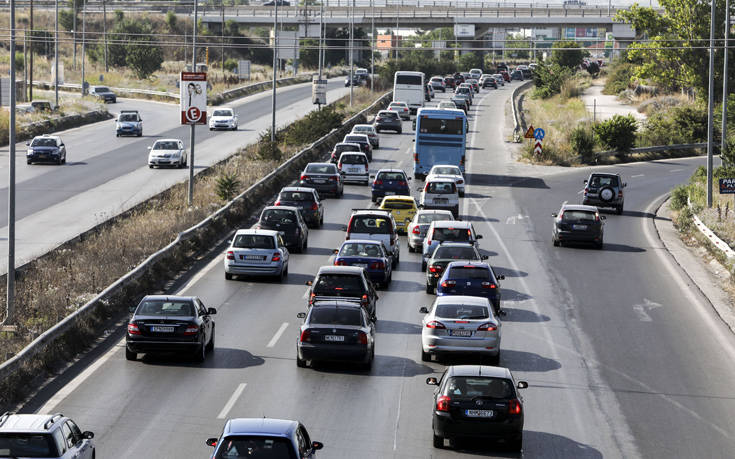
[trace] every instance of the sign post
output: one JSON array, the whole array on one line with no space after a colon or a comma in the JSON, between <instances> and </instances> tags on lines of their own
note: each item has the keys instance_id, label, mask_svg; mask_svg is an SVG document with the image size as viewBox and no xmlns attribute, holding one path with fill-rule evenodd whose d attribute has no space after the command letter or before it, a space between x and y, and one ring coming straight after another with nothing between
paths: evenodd
<instances>
[{"instance_id":1,"label":"sign post","mask_svg":"<svg viewBox=\"0 0 735 459\"><path fill-rule=\"evenodd\" d=\"M250 69L251 61L247 60L240 60L238 64L238 78L241 80L245 79L248 80L250 79Z\"/></svg>"},{"instance_id":2,"label":"sign post","mask_svg":"<svg viewBox=\"0 0 735 459\"><path fill-rule=\"evenodd\" d=\"M326 92L328 80L326 79L320 79L318 75L314 75L312 81L312 103L319 105L320 109L322 104L326 105Z\"/></svg>"},{"instance_id":3,"label":"sign post","mask_svg":"<svg viewBox=\"0 0 735 459\"><path fill-rule=\"evenodd\" d=\"M545 132L542 128L538 128L533 131L533 137L536 139L534 149L534 154L538 156L542 155L542 142L545 136Z\"/></svg>"},{"instance_id":4,"label":"sign post","mask_svg":"<svg viewBox=\"0 0 735 459\"><path fill-rule=\"evenodd\" d=\"M195 132L195 126L198 124L207 124L207 74L200 72L181 72L179 85L180 91L180 109L181 125L191 125L189 164L189 181L188 204L191 207L193 200L194 168Z\"/></svg>"}]
</instances>

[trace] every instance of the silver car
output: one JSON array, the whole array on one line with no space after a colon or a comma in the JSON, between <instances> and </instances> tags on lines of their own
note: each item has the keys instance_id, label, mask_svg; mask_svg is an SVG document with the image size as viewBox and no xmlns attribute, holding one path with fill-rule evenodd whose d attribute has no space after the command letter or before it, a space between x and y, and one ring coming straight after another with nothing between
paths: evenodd
<instances>
[{"instance_id":1,"label":"silver car","mask_svg":"<svg viewBox=\"0 0 735 459\"><path fill-rule=\"evenodd\" d=\"M289 252L280 232L272 230L247 229L237 231L226 252L224 259L225 278L230 281L234 275L253 276L274 276L282 281L288 272Z\"/></svg>"},{"instance_id":2,"label":"silver car","mask_svg":"<svg viewBox=\"0 0 735 459\"><path fill-rule=\"evenodd\" d=\"M149 148L148 164L150 168L156 167L168 166L182 168L187 165L187 154L183 142L178 139L159 139Z\"/></svg>"},{"instance_id":3,"label":"silver car","mask_svg":"<svg viewBox=\"0 0 735 459\"><path fill-rule=\"evenodd\" d=\"M451 212L447 210L424 209L420 209L416 214L407 229L408 247L409 252L420 252L423 247L423 242L431 222L445 220L455 220Z\"/></svg>"},{"instance_id":4,"label":"silver car","mask_svg":"<svg viewBox=\"0 0 735 459\"><path fill-rule=\"evenodd\" d=\"M437 176L450 176L454 178L458 191L459 197L463 197L465 194L465 181L464 176L460 168L454 165L434 165L429 172L426 180L430 180L430 177Z\"/></svg>"},{"instance_id":5,"label":"silver car","mask_svg":"<svg viewBox=\"0 0 735 459\"><path fill-rule=\"evenodd\" d=\"M360 124L353 126L351 134L363 134L368 136L369 141L373 148L378 149L380 144L379 136L376 131L374 126L369 124Z\"/></svg>"},{"instance_id":6,"label":"silver car","mask_svg":"<svg viewBox=\"0 0 735 459\"><path fill-rule=\"evenodd\" d=\"M487 298L468 296L443 296L436 299L430 309L425 307L420 308L420 312L426 314L422 320L422 348L421 353L422 361L430 361L432 354L467 354L478 355L486 359L490 365L498 365L500 360L501 326L500 320L494 316L492 306Z\"/></svg>"}]
</instances>

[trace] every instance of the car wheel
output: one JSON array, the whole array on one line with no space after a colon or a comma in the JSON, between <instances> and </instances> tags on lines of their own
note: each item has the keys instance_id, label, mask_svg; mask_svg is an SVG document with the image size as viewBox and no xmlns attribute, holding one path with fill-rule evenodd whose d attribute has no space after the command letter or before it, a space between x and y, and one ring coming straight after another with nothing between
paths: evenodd
<instances>
[{"instance_id":1,"label":"car wheel","mask_svg":"<svg viewBox=\"0 0 735 459\"><path fill-rule=\"evenodd\" d=\"M300 368L306 368L307 366L307 362L303 359L299 358L299 357L297 353L296 361L297 367Z\"/></svg>"},{"instance_id":2,"label":"car wheel","mask_svg":"<svg viewBox=\"0 0 735 459\"><path fill-rule=\"evenodd\" d=\"M427 294L433 294L434 292L434 287L427 283L425 289Z\"/></svg>"},{"instance_id":3,"label":"car wheel","mask_svg":"<svg viewBox=\"0 0 735 459\"><path fill-rule=\"evenodd\" d=\"M213 131L213 128L210 127L209 130L212 131Z\"/></svg>"},{"instance_id":4,"label":"car wheel","mask_svg":"<svg viewBox=\"0 0 735 459\"><path fill-rule=\"evenodd\" d=\"M617 207L616 208L616 213L617 215L621 215L623 212L623 206L621 205Z\"/></svg>"},{"instance_id":5,"label":"car wheel","mask_svg":"<svg viewBox=\"0 0 735 459\"><path fill-rule=\"evenodd\" d=\"M427 263L426 261L422 261L422 266L421 264L422 271L426 271L427 267Z\"/></svg>"},{"instance_id":6,"label":"car wheel","mask_svg":"<svg viewBox=\"0 0 735 459\"><path fill-rule=\"evenodd\" d=\"M149 168L152 169L153 169L154 166L149 164Z\"/></svg>"},{"instance_id":7,"label":"car wheel","mask_svg":"<svg viewBox=\"0 0 735 459\"><path fill-rule=\"evenodd\" d=\"M118 133L116 133L116 137L120 137L120 134Z\"/></svg>"},{"instance_id":8,"label":"car wheel","mask_svg":"<svg viewBox=\"0 0 735 459\"><path fill-rule=\"evenodd\" d=\"M399 129L397 132L398 134L402 134L402 129Z\"/></svg>"},{"instance_id":9,"label":"car wheel","mask_svg":"<svg viewBox=\"0 0 735 459\"><path fill-rule=\"evenodd\" d=\"M232 280L233 278L233 274L225 272L225 279L228 280Z\"/></svg>"},{"instance_id":10,"label":"car wheel","mask_svg":"<svg viewBox=\"0 0 735 459\"><path fill-rule=\"evenodd\" d=\"M595 248L599 250L602 250L603 248L603 241L599 241L599 242L595 244Z\"/></svg>"},{"instance_id":11,"label":"car wheel","mask_svg":"<svg viewBox=\"0 0 735 459\"><path fill-rule=\"evenodd\" d=\"M371 370L374 358L374 347L373 350L372 349L371 354L368 361L363 364L363 370L365 371L369 371Z\"/></svg>"},{"instance_id":12,"label":"car wheel","mask_svg":"<svg viewBox=\"0 0 735 459\"><path fill-rule=\"evenodd\" d=\"M205 361L206 357L206 351L207 349L205 344L203 343L202 342L195 352L194 357L196 361L196 362L201 363Z\"/></svg>"},{"instance_id":13,"label":"car wheel","mask_svg":"<svg viewBox=\"0 0 735 459\"><path fill-rule=\"evenodd\" d=\"M428 352L424 352L422 347L421 352L421 361L426 362L430 362L431 360L431 354Z\"/></svg>"},{"instance_id":14,"label":"car wheel","mask_svg":"<svg viewBox=\"0 0 735 459\"><path fill-rule=\"evenodd\" d=\"M319 227L323 226L324 222L323 214L320 218L319 223Z\"/></svg>"},{"instance_id":15,"label":"car wheel","mask_svg":"<svg viewBox=\"0 0 735 459\"><path fill-rule=\"evenodd\" d=\"M411 245L409 243L408 245L408 249L409 253L414 253L415 251Z\"/></svg>"},{"instance_id":16,"label":"car wheel","mask_svg":"<svg viewBox=\"0 0 735 459\"><path fill-rule=\"evenodd\" d=\"M215 344L215 327L213 324L212 330L212 334L210 339L209 342L206 347L206 351L210 352L214 350Z\"/></svg>"},{"instance_id":17,"label":"car wheel","mask_svg":"<svg viewBox=\"0 0 735 459\"><path fill-rule=\"evenodd\" d=\"M465 192L460 192L458 193L459 197L463 197L465 196Z\"/></svg>"},{"instance_id":18,"label":"car wheel","mask_svg":"<svg viewBox=\"0 0 735 459\"><path fill-rule=\"evenodd\" d=\"M552 238L553 246L558 247L561 245L559 240L555 238Z\"/></svg>"},{"instance_id":19,"label":"car wheel","mask_svg":"<svg viewBox=\"0 0 735 459\"><path fill-rule=\"evenodd\" d=\"M138 133L137 136L140 137L142 136L142 131Z\"/></svg>"},{"instance_id":20,"label":"car wheel","mask_svg":"<svg viewBox=\"0 0 735 459\"><path fill-rule=\"evenodd\" d=\"M62 159L60 156L59 159L57 161L57 165L61 165L62 163Z\"/></svg>"},{"instance_id":21,"label":"car wheel","mask_svg":"<svg viewBox=\"0 0 735 459\"><path fill-rule=\"evenodd\" d=\"M126 360L130 361L134 361L137 360L137 354L138 353L130 351L126 346L125 353Z\"/></svg>"},{"instance_id":22,"label":"car wheel","mask_svg":"<svg viewBox=\"0 0 735 459\"><path fill-rule=\"evenodd\" d=\"M500 352L495 356L488 356L483 359L485 364L492 366L499 366L500 360Z\"/></svg>"},{"instance_id":23,"label":"car wheel","mask_svg":"<svg viewBox=\"0 0 735 459\"><path fill-rule=\"evenodd\" d=\"M521 433L519 436L508 441L508 445L511 450L516 452L520 452L522 450L523 444L523 438Z\"/></svg>"},{"instance_id":24,"label":"car wheel","mask_svg":"<svg viewBox=\"0 0 735 459\"><path fill-rule=\"evenodd\" d=\"M433 446L436 448L444 448L444 438L436 435L435 433L433 436Z\"/></svg>"}]
</instances>

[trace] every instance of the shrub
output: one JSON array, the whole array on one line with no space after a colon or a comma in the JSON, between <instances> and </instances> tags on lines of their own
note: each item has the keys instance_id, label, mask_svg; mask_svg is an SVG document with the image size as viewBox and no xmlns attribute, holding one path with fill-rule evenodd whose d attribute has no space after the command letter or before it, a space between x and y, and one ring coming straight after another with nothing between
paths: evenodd
<instances>
[{"instance_id":1,"label":"shrub","mask_svg":"<svg viewBox=\"0 0 735 459\"><path fill-rule=\"evenodd\" d=\"M279 138L278 132L275 138L275 141L271 141L271 130L269 127L267 130L261 133L257 144L255 156L259 159L264 160L280 160L282 157L282 152L278 146Z\"/></svg>"},{"instance_id":2,"label":"shrub","mask_svg":"<svg viewBox=\"0 0 735 459\"><path fill-rule=\"evenodd\" d=\"M681 144L705 142L707 137L707 116L706 109L701 105L689 105L663 109L651 114L644 124L639 136L639 144L645 146Z\"/></svg>"},{"instance_id":3,"label":"shrub","mask_svg":"<svg viewBox=\"0 0 735 459\"><path fill-rule=\"evenodd\" d=\"M584 58L589 56L589 52L581 46L581 44L575 41L567 40L556 41L552 46L551 57L551 62L564 68L573 69L582 64Z\"/></svg>"},{"instance_id":4,"label":"shrub","mask_svg":"<svg viewBox=\"0 0 735 459\"><path fill-rule=\"evenodd\" d=\"M177 18L176 14L172 11L168 11L165 18L165 21L170 31L172 32L176 31L177 22Z\"/></svg>"},{"instance_id":5,"label":"shrub","mask_svg":"<svg viewBox=\"0 0 735 459\"><path fill-rule=\"evenodd\" d=\"M613 117L595 125L594 130L601 144L608 148L616 150L622 155L630 151L635 142L637 127L636 121L632 115L623 116L619 115L614 115Z\"/></svg>"},{"instance_id":6,"label":"shrub","mask_svg":"<svg viewBox=\"0 0 735 459\"><path fill-rule=\"evenodd\" d=\"M594 148L596 144L594 131L591 125L587 124L580 124L572 130L569 136L569 141L574 152L582 158L582 162L587 163L591 162L594 156Z\"/></svg>"},{"instance_id":7,"label":"shrub","mask_svg":"<svg viewBox=\"0 0 735 459\"><path fill-rule=\"evenodd\" d=\"M684 185L679 185L672 190L671 199L671 208L675 210L679 210L687 206L687 203L689 191L688 186Z\"/></svg>"},{"instance_id":8,"label":"shrub","mask_svg":"<svg viewBox=\"0 0 735 459\"><path fill-rule=\"evenodd\" d=\"M311 112L303 118L293 123L288 129L285 135L285 144L291 146L296 146L308 144L321 137L342 124L342 115L337 112L334 106L326 106L320 110L316 110Z\"/></svg>"},{"instance_id":9,"label":"shrub","mask_svg":"<svg viewBox=\"0 0 735 459\"><path fill-rule=\"evenodd\" d=\"M684 231L688 231L692 227L692 223L693 211L689 207L685 206L680 211L678 215L675 220L676 225L680 230Z\"/></svg>"},{"instance_id":10,"label":"shrub","mask_svg":"<svg viewBox=\"0 0 735 459\"><path fill-rule=\"evenodd\" d=\"M238 65L238 60L233 58L228 58L225 62L224 66L226 71L234 72L237 70L239 63Z\"/></svg>"},{"instance_id":11,"label":"shrub","mask_svg":"<svg viewBox=\"0 0 735 459\"><path fill-rule=\"evenodd\" d=\"M608 69L608 74L603 91L604 94L610 94L608 95L618 94L625 90L630 88L630 84L633 77L633 64L624 62L614 64L611 68Z\"/></svg>"},{"instance_id":12,"label":"shrub","mask_svg":"<svg viewBox=\"0 0 735 459\"><path fill-rule=\"evenodd\" d=\"M556 94L560 93L563 83L572 77L573 72L569 69L554 63L550 64L543 62L535 68L533 75L534 85L535 83L534 97L548 98Z\"/></svg>"},{"instance_id":13,"label":"shrub","mask_svg":"<svg viewBox=\"0 0 735 459\"><path fill-rule=\"evenodd\" d=\"M222 201L227 202L231 200L235 197L240 185L239 181L234 173L223 172L221 176L216 179L215 190L216 194Z\"/></svg>"}]
</instances>

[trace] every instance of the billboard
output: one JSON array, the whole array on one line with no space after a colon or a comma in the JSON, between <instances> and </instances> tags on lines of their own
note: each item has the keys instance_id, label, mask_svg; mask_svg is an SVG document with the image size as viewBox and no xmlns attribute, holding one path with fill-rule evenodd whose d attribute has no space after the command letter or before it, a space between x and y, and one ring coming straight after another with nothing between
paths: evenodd
<instances>
[{"instance_id":1,"label":"billboard","mask_svg":"<svg viewBox=\"0 0 735 459\"><path fill-rule=\"evenodd\" d=\"M181 124L207 124L207 74L200 72L181 72L180 77L180 98Z\"/></svg>"},{"instance_id":2,"label":"billboard","mask_svg":"<svg viewBox=\"0 0 735 459\"><path fill-rule=\"evenodd\" d=\"M474 38L475 34L475 24L454 24L454 33L455 37L460 38L468 38L466 37Z\"/></svg>"}]
</instances>

